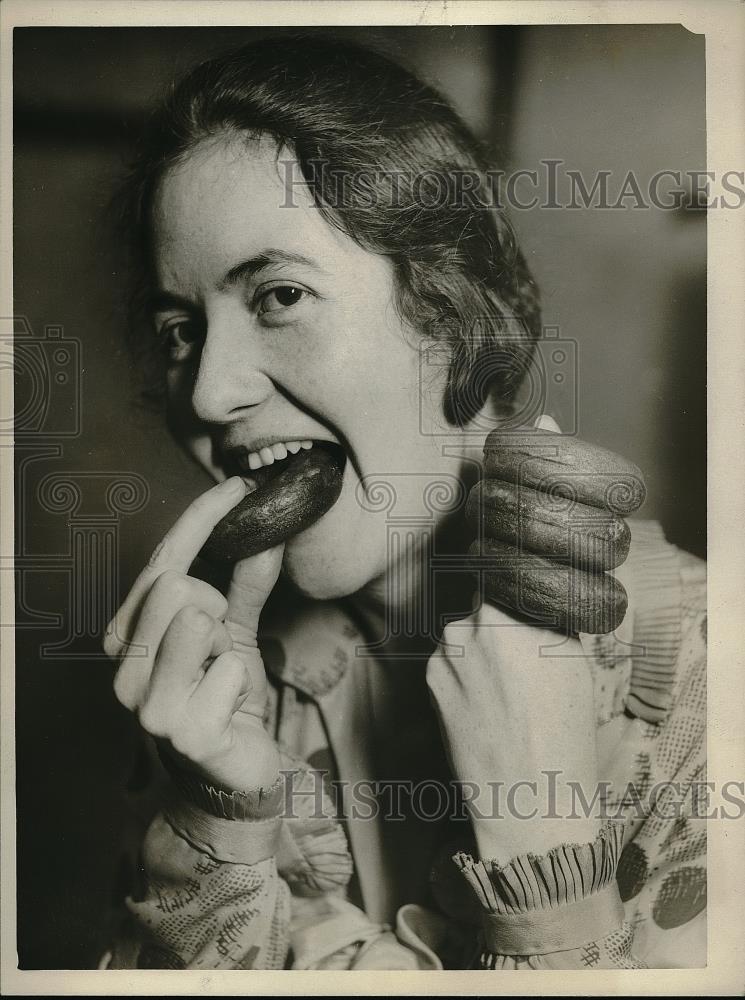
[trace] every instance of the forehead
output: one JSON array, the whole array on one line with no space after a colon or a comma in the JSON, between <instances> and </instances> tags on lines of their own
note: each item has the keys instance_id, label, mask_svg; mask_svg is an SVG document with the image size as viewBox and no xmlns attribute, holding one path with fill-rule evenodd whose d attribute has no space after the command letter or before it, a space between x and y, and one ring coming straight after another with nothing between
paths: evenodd
<instances>
[{"instance_id":1,"label":"forehead","mask_svg":"<svg viewBox=\"0 0 745 1000\"><path fill-rule=\"evenodd\" d=\"M214 284L242 259L260 253L269 246L307 256L312 255L332 268L358 256L369 257L355 242L327 223L315 205L295 157L268 137L225 136L200 143L185 159L166 173L156 192L153 205L153 239L156 265L160 279L170 285L178 283L180 290L203 288L205 283Z\"/></svg>"}]
</instances>

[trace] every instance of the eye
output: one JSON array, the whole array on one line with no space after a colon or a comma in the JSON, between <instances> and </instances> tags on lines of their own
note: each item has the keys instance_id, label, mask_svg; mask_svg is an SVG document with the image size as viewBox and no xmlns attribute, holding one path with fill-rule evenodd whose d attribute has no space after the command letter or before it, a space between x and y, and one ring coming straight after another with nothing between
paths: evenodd
<instances>
[{"instance_id":1,"label":"eye","mask_svg":"<svg viewBox=\"0 0 745 1000\"><path fill-rule=\"evenodd\" d=\"M309 294L305 289L292 285L280 285L270 289L261 295L259 305L259 314L273 313L290 308L298 303Z\"/></svg>"},{"instance_id":2,"label":"eye","mask_svg":"<svg viewBox=\"0 0 745 1000\"><path fill-rule=\"evenodd\" d=\"M180 317L161 324L159 331L159 336L164 350L171 361L180 362L188 360L200 349L204 336L204 325L197 320Z\"/></svg>"}]
</instances>

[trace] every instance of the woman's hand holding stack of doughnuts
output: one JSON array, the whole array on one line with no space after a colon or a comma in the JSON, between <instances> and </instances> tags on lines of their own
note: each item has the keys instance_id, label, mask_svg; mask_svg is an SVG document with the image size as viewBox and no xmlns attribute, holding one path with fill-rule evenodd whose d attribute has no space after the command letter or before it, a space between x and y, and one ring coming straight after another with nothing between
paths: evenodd
<instances>
[{"instance_id":1,"label":"woman's hand holding stack of doughnuts","mask_svg":"<svg viewBox=\"0 0 745 1000\"><path fill-rule=\"evenodd\" d=\"M580 786L587 802L592 800L598 781L592 679L576 632L608 632L620 625L626 610L626 594L621 584L605 572L621 564L629 552L630 531L621 515L631 513L642 504L646 492L639 469L612 453L561 434L551 418L542 417L541 430L493 431L485 443L484 478L471 490L466 513L478 536L472 547L486 600L475 614L446 626L441 646L429 662L427 676L455 776L470 785L468 795L480 855L504 862L524 852L542 853L564 842L582 843L595 839L598 821L580 816L567 823L576 801L570 783ZM508 796L506 821L495 822L495 784ZM539 798L548 774L553 774L550 801Z\"/></svg>"}]
</instances>

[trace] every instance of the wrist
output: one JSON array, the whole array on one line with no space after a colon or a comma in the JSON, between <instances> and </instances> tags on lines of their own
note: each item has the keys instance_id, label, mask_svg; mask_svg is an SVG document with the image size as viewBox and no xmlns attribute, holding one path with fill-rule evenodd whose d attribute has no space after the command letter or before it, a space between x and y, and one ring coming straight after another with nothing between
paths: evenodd
<instances>
[{"instance_id":1,"label":"wrist","mask_svg":"<svg viewBox=\"0 0 745 1000\"><path fill-rule=\"evenodd\" d=\"M563 844L585 844L594 842L602 827L600 820L592 818L568 818L550 819L537 817L529 819L490 819L474 822L473 826L479 857L485 860L495 860L504 865L522 854L542 855Z\"/></svg>"},{"instance_id":2,"label":"wrist","mask_svg":"<svg viewBox=\"0 0 745 1000\"><path fill-rule=\"evenodd\" d=\"M246 743L244 732L240 746L237 740L222 752L214 754L197 764L195 768L205 782L213 784L217 787L229 790L250 790L269 787L275 784L280 776L280 755L278 745L262 728L259 738Z\"/></svg>"},{"instance_id":3,"label":"wrist","mask_svg":"<svg viewBox=\"0 0 745 1000\"><path fill-rule=\"evenodd\" d=\"M158 748L161 759L171 778L174 787L185 802L217 818L229 820L254 820L267 819L280 815L284 801L284 786L283 775L279 773L279 754L277 750L275 766L264 769L266 778L252 781L251 787L246 787L239 781L229 783L215 778L186 761L180 760L168 749L159 744Z\"/></svg>"}]
</instances>

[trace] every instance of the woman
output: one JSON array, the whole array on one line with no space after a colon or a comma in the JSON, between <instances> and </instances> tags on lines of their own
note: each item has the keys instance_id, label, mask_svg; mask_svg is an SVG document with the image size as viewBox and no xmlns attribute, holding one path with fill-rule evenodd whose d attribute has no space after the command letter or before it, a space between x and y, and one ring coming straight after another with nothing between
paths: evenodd
<instances>
[{"instance_id":1,"label":"woman","mask_svg":"<svg viewBox=\"0 0 745 1000\"><path fill-rule=\"evenodd\" d=\"M199 66L179 85L150 126L129 189L130 216L157 337L170 427L179 442L219 482L188 508L155 552L108 630L104 648L118 663L115 692L155 739L169 779L162 808L148 830L142 853L143 883L128 901L128 922L104 964L109 967L242 968L569 968L697 965L705 962L703 830L679 810L648 809L640 800L659 781L676 782L681 801L703 776L703 578L699 563L667 544L656 524L636 522L630 558L617 574L631 595L629 613L613 635L561 637L477 598L459 557L471 541L461 507L488 429L521 420L515 397L540 329L536 290L491 192L487 169L471 137L440 96L377 54L327 40L282 38L263 42ZM326 449L343 468L340 494L326 514L268 551L237 560L225 591L188 571L215 527L261 480L260 469L313 449ZM421 364L430 344L440 345L439 364Z\"/></svg>"}]
</instances>

